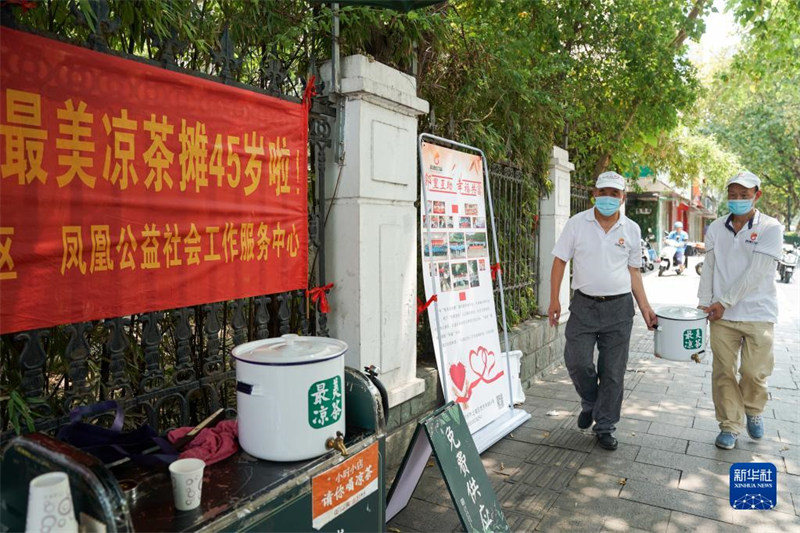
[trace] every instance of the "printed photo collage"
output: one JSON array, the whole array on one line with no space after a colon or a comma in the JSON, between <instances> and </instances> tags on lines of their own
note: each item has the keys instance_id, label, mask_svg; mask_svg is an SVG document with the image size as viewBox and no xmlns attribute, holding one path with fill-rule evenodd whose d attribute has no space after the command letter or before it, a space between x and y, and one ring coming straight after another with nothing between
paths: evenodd
<instances>
[{"instance_id":1,"label":"printed photo collage","mask_svg":"<svg viewBox=\"0 0 800 533\"><path fill-rule=\"evenodd\" d=\"M479 272L487 270L489 258L485 216L479 216L480 212L478 203L455 203L440 201L428 201L431 229L429 234L427 228L427 217L423 214L424 256L437 292L459 291L480 286Z\"/></svg>"}]
</instances>

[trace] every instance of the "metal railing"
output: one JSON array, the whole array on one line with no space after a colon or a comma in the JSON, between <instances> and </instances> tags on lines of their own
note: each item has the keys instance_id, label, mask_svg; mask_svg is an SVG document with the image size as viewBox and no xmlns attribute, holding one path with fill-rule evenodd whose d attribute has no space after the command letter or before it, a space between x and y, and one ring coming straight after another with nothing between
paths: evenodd
<instances>
[{"instance_id":1,"label":"metal railing","mask_svg":"<svg viewBox=\"0 0 800 533\"><path fill-rule=\"evenodd\" d=\"M126 427L148 423L159 431L196 423L221 406L230 418L235 415L235 370L230 352L236 344L291 332L327 336L327 318L310 305L303 290L282 293L73 324L9 334L0 336L0 445L19 432L36 431L53 432L68 419L71 408L109 399L120 401L126 413ZM309 286L325 284L323 226L325 149L331 145L331 123L336 111L324 96L313 98L309 123ZM109 25L99 24L87 43L74 43L138 61L298 102L299 81L277 68L275 59L262 55L269 73L254 81L243 74L232 78L233 49L227 29L222 31L219 67L214 75L183 70L166 53L157 62L97 45L106 39ZM11 6L2 6L2 23L24 31L35 31L15 24ZM68 40L62 35L48 35L52 38ZM258 85L246 85L240 81L252 81Z\"/></svg>"},{"instance_id":2,"label":"metal railing","mask_svg":"<svg viewBox=\"0 0 800 533\"><path fill-rule=\"evenodd\" d=\"M572 182L571 186L570 203L570 214L574 215L580 212L588 209L592 207L591 198L591 194L592 188L588 186Z\"/></svg>"},{"instance_id":3,"label":"metal railing","mask_svg":"<svg viewBox=\"0 0 800 533\"><path fill-rule=\"evenodd\" d=\"M531 317L536 313L536 289L539 281L538 260L539 185L533 176L514 166L496 162L490 166L490 178L504 286L507 320L510 327ZM496 296L497 313L500 318L500 299Z\"/></svg>"}]
</instances>

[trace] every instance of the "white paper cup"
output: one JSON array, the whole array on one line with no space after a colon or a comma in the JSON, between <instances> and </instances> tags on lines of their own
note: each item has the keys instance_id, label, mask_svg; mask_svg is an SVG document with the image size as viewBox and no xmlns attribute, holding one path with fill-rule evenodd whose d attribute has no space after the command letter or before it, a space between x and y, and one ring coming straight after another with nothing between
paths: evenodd
<instances>
[{"instance_id":1,"label":"white paper cup","mask_svg":"<svg viewBox=\"0 0 800 533\"><path fill-rule=\"evenodd\" d=\"M191 458L177 460L170 464L169 468L171 475L175 507L181 511L186 511L194 509L200 505L201 499L202 482L205 463L201 459Z\"/></svg>"},{"instance_id":2,"label":"white paper cup","mask_svg":"<svg viewBox=\"0 0 800 533\"><path fill-rule=\"evenodd\" d=\"M62 532L77 533L78 528L74 513L68 477L65 472L51 472L37 477L30 481L26 523L26 533L49 533Z\"/></svg>"}]
</instances>

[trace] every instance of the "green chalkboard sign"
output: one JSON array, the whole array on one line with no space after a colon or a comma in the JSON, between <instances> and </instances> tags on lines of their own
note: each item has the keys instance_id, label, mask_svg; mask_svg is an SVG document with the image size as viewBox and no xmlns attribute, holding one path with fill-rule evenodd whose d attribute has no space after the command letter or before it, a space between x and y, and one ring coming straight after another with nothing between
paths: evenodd
<instances>
[{"instance_id":1,"label":"green chalkboard sign","mask_svg":"<svg viewBox=\"0 0 800 533\"><path fill-rule=\"evenodd\" d=\"M406 506L432 452L441 471L464 529L469 532L509 532L509 528L459 405L451 402L419 422L417 429L387 498L387 520Z\"/></svg>"}]
</instances>

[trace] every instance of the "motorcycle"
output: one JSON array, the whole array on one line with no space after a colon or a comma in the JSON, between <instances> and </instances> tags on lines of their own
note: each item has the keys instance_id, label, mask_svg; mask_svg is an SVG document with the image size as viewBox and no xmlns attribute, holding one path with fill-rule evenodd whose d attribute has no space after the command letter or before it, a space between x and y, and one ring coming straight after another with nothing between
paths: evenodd
<instances>
[{"instance_id":1,"label":"motorcycle","mask_svg":"<svg viewBox=\"0 0 800 533\"><path fill-rule=\"evenodd\" d=\"M687 259L684 254L684 262L679 262L676 257L679 244L675 239L664 239L665 246L662 247L660 254L659 267L658 276L663 276L664 272L674 267L677 275L681 275L687 263Z\"/></svg>"},{"instance_id":2,"label":"motorcycle","mask_svg":"<svg viewBox=\"0 0 800 533\"><path fill-rule=\"evenodd\" d=\"M784 244L783 246L781 259L779 260L777 269L779 274L780 280L785 283L790 283L791 278L795 267L798 261L798 254L795 246L788 244Z\"/></svg>"},{"instance_id":3,"label":"motorcycle","mask_svg":"<svg viewBox=\"0 0 800 533\"><path fill-rule=\"evenodd\" d=\"M693 255L705 255L705 246L704 242L695 242L690 244L693 250ZM704 262L702 257L695 265L695 271L699 277L702 273L703 264Z\"/></svg>"},{"instance_id":4,"label":"motorcycle","mask_svg":"<svg viewBox=\"0 0 800 533\"><path fill-rule=\"evenodd\" d=\"M641 259L642 263L640 267L640 272L644 273L648 270L652 271L655 268L654 261L655 252L652 249L649 242L641 238L640 244L641 248Z\"/></svg>"}]
</instances>

